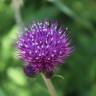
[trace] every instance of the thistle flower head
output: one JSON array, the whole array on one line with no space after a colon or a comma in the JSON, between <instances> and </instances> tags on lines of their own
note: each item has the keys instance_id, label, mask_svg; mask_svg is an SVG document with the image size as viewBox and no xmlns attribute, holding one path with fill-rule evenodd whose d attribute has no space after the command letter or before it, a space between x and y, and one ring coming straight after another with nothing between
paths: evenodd
<instances>
[{"instance_id":1,"label":"thistle flower head","mask_svg":"<svg viewBox=\"0 0 96 96\"><path fill-rule=\"evenodd\" d=\"M63 63L64 63L65 59L69 56L72 51L72 47L71 49L69 40L68 35L65 28L58 27L58 23L56 22L52 22L44 21L42 22L33 22L33 23L30 28L25 28L25 32L21 35L17 42L16 46L19 53L20 58L25 62L24 69L25 74L29 76L31 76L39 74L41 72L43 72L46 76L47 77L51 76L54 72L57 66Z\"/></svg>"}]
</instances>

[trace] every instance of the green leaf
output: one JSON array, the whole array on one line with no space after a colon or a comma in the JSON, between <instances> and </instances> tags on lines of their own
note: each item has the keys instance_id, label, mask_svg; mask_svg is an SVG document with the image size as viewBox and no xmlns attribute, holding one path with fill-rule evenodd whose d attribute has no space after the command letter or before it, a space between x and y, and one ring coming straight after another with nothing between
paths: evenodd
<instances>
[{"instance_id":1,"label":"green leaf","mask_svg":"<svg viewBox=\"0 0 96 96\"><path fill-rule=\"evenodd\" d=\"M53 78L56 77L61 79L65 79L64 78L62 75L56 74L56 76L55 74Z\"/></svg>"}]
</instances>

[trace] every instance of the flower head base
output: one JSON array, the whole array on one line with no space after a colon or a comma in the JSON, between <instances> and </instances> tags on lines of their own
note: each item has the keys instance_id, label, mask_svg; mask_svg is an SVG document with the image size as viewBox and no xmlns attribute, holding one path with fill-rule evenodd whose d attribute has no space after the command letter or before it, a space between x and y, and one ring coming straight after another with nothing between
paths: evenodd
<instances>
[{"instance_id":1,"label":"flower head base","mask_svg":"<svg viewBox=\"0 0 96 96\"><path fill-rule=\"evenodd\" d=\"M45 21L41 22L34 22L30 28L26 28L24 33L22 34L17 42L17 44L16 46L18 50L20 57L25 63L25 66L24 71L26 75L31 76L39 74L41 72L42 72L48 77L52 76L52 75L54 71L58 65L64 63L65 59L69 56L72 51L72 47L71 49L70 44L68 36L66 32L66 29L60 27L59 29L58 27L58 23L56 22L52 22Z\"/></svg>"}]
</instances>

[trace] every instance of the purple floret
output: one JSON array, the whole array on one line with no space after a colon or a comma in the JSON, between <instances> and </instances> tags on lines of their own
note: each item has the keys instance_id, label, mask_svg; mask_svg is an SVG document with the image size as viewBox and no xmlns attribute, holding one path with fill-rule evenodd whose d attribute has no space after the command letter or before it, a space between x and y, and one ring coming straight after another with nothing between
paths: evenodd
<instances>
[{"instance_id":1,"label":"purple floret","mask_svg":"<svg viewBox=\"0 0 96 96\"><path fill-rule=\"evenodd\" d=\"M30 74L34 74L36 75L42 72L47 76L45 77L50 77L54 72L54 71L58 65L63 64L66 58L70 55L72 51L72 47L70 47L70 44L68 36L65 29L60 27L59 29L58 27L58 23L56 22L52 22L44 21L42 22L34 22L31 26L30 28L25 28L25 32L22 34L17 42L17 44L16 46L19 53L20 58L25 62L25 73L30 76L32 75Z\"/></svg>"}]
</instances>

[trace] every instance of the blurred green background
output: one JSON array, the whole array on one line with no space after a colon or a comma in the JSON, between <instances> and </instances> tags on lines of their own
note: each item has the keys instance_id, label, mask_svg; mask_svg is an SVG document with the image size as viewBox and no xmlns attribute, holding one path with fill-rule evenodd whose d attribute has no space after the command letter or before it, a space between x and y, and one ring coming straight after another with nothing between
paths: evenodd
<instances>
[{"instance_id":1,"label":"blurred green background","mask_svg":"<svg viewBox=\"0 0 96 96\"><path fill-rule=\"evenodd\" d=\"M71 33L72 41L73 46L75 46L75 51L65 63L66 64L62 65L56 74L62 75L65 78L63 79L56 77L52 77L52 81L57 91L58 96L96 96L96 0L15 0L15 5L17 5L17 8L14 4L12 8L12 0L0 0L0 96L49 96L47 89L43 81L41 75L36 78L29 78L24 75L22 68L23 63L19 60L16 54L16 50L14 45L15 39L17 36L18 29L16 25L16 21L17 22L18 26L20 26L20 22L22 25L22 22L17 21L15 20L21 17L18 17L18 13L20 15L21 13L22 20L25 25L30 23L34 20L38 20L49 19L49 20L54 19L58 20L61 24L68 28L69 32ZM18 8L18 6L21 12L17 13L15 12L16 7L18 11Z\"/></svg>"}]
</instances>

